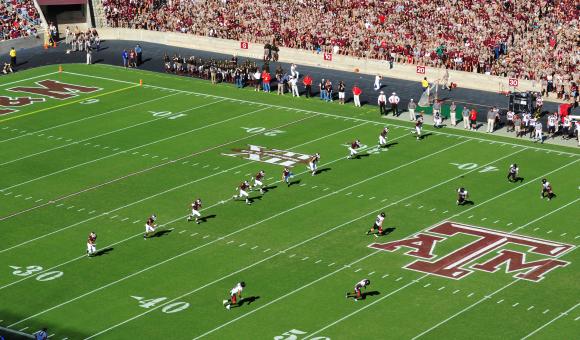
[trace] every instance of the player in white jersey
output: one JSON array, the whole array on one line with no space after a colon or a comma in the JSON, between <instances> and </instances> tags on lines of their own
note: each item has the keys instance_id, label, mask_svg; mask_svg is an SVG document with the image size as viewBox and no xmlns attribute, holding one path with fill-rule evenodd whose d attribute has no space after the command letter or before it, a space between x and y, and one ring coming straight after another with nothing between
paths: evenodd
<instances>
[{"instance_id":1,"label":"player in white jersey","mask_svg":"<svg viewBox=\"0 0 580 340\"><path fill-rule=\"evenodd\" d=\"M507 121L507 125L506 132L515 131L514 120L515 113L511 110L507 112L506 117Z\"/></svg>"},{"instance_id":2,"label":"player in white jersey","mask_svg":"<svg viewBox=\"0 0 580 340\"><path fill-rule=\"evenodd\" d=\"M387 142L389 129L386 125L381 131L380 135L379 136L379 142L377 148L377 150L381 150L379 149L384 148L388 151Z\"/></svg>"},{"instance_id":3,"label":"player in white jersey","mask_svg":"<svg viewBox=\"0 0 580 340\"><path fill-rule=\"evenodd\" d=\"M386 215L383 211L381 213L377 215L376 219L372 227L367 231L366 235L372 234L376 237L384 235L383 234L383 223L385 219ZM375 229L378 229L378 233L374 233Z\"/></svg>"},{"instance_id":4,"label":"player in white jersey","mask_svg":"<svg viewBox=\"0 0 580 340\"><path fill-rule=\"evenodd\" d=\"M226 309L231 310L229 309L233 306L238 306L239 302L241 302L242 296L242 292L246 285L244 281L237 283L235 287L230 290L230 299L226 300L222 302Z\"/></svg>"},{"instance_id":5,"label":"player in white jersey","mask_svg":"<svg viewBox=\"0 0 580 340\"><path fill-rule=\"evenodd\" d=\"M512 182L523 181L523 178L519 177L519 168L516 163L512 164L511 164L509 169L508 172L507 178L509 182Z\"/></svg>"},{"instance_id":6,"label":"player in white jersey","mask_svg":"<svg viewBox=\"0 0 580 340\"><path fill-rule=\"evenodd\" d=\"M536 140L533 142L538 142L539 140L542 144L543 142L543 126L539 119L538 119L535 124L534 127L535 135L534 139Z\"/></svg>"},{"instance_id":7,"label":"player in white jersey","mask_svg":"<svg viewBox=\"0 0 580 340\"><path fill-rule=\"evenodd\" d=\"M569 116L565 116L563 122L562 138L566 140L566 139L570 139L573 132L573 127L572 122Z\"/></svg>"},{"instance_id":8,"label":"player in white jersey","mask_svg":"<svg viewBox=\"0 0 580 340\"><path fill-rule=\"evenodd\" d=\"M541 197L542 199L546 197L550 200L554 197L554 195L551 184L545 179L546 178L542 179L542 188Z\"/></svg>"},{"instance_id":9,"label":"player in white jersey","mask_svg":"<svg viewBox=\"0 0 580 340\"><path fill-rule=\"evenodd\" d=\"M317 171L317 166L320 159L320 157L319 153L316 153L309 158L308 165L312 176L316 175Z\"/></svg>"},{"instance_id":10,"label":"player in white jersey","mask_svg":"<svg viewBox=\"0 0 580 340\"><path fill-rule=\"evenodd\" d=\"M556 114L553 114L548 117L548 132L550 137L553 138L557 130L557 118Z\"/></svg>"},{"instance_id":11,"label":"player in white jersey","mask_svg":"<svg viewBox=\"0 0 580 340\"><path fill-rule=\"evenodd\" d=\"M457 202L456 200L457 205L463 205L471 201L468 201L469 195L468 191L464 188L462 187L457 190Z\"/></svg>"},{"instance_id":12,"label":"player in white jersey","mask_svg":"<svg viewBox=\"0 0 580 340\"><path fill-rule=\"evenodd\" d=\"M375 76L374 86L374 90L377 91L382 87L381 80L382 80L382 76L378 75Z\"/></svg>"},{"instance_id":13,"label":"player in white jersey","mask_svg":"<svg viewBox=\"0 0 580 340\"><path fill-rule=\"evenodd\" d=\"M202 202L200 198L199 198L192 202L191 205L191 215L188 216L187 221L192 221L190 220L195 219L195 221L198 225L200 222L199 220L201 216L200 211L202 207Z\"/></svg>"},{"instance_id":14,"label":"player in white jersey","mask_svg":"<svg viewBox=\"0 0 580 340\"><path fill-rule=\"evenodd\" d=\"M91 257L92 256L96 253L96 241L97 237L96 233L92 232L91 232L88 237L87 242L87 256Z\"/></svg>"},{"instance_id":15,"label":"player in white jersey","mask_svg":"<svg viewBox=\"0 0 580 340\"><path fill-rule=\"evenodd\" d=\"M361 289L366 289L370 284L370 280L368 279L363 279L354 286L354 291L353 293L349 292L346 293L346 298L353 297L354 301L358 301L360 299L364 299L364 297L362 293L361 294Z\"/></svg>"}]
</instances>

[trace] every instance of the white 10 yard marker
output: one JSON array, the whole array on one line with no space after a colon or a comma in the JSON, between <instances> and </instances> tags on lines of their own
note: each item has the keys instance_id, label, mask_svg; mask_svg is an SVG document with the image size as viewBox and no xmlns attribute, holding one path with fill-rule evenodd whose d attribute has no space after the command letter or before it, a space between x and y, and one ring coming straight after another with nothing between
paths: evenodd
<instances>
[{"instance_id":1,"label":"white 10 yard marker","mask_svg":"<svg viewBox=\"0 0 580 340\"><path fill-rule=\"evenodd\" d=\"M167 297L163 297L147 299L143 297L137 296L130 296L135 299L139 302L139 306L147 309L153 307L157 304L162 302L168 299ZM184 302L175 302L164 306L161 310L163 313L170 314L179 312L184 310L188 308L191 304Z\"/></svg>"},{"instance_id":2,"label":"white 10 yard marker","mask_svg":"<svg viewBox=\"0 0 580 340\"><path fill-rule=\"evenodd\" d=\"M456 163L448 163L457 166L458 169L463 170L472 170L480 166L476 163L462 163L464 164ZM489 166L486 166L482 169L477 172L482 173L483 173L495 171L499 171L497 167L488 165Z\"/></svg>"}]
</instances>

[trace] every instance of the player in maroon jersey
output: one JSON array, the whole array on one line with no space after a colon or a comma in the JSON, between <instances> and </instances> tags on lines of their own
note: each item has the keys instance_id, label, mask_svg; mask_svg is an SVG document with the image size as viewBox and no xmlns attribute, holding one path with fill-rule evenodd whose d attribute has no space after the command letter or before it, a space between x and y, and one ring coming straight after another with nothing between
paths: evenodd
<instances>
[{"instance_id":1,"label":"player in maroon jersey","mask_svg":"<svg viewBox=\"0 0 580 340\"><path fill-rule=\"evenodd\" d=\"M361 147L361 144L358 138L356 140L352 142L349 148L350 154L347 158L347 159L358 158L356 150Z\"/></svg>"},{"instance_id":2,"label":"player in maroon jersey","mask_svg":"<svg viewBox=\"0 0 580 340\"><path fill-rule=\"evenodd\" d=\"M87 242L87 256L91 257L92 255L93 257L96 252L96 241L97 237L96 233L92 232L91 232L88 237Z\"/></svg>"},{"instance_id":3,"label":"player in maroon jersey","mask_svg":"<svg viewBox=\"0 0 580 340\"><path fill-rule=\"evenodd\" d=\"M288 186L289 188L290 184L290 178L294 177L293 176L293 174L288 167L285 167L282 172L282 179Z\"/></svg>"},{"instance_id":4,"label":"player in maroon jersey","mask_svg":"<svg viewBox=\"0 0 580 340\"><path fill-rule=\"evenodd\" d=\"M195 218L195 222L198 224L200 223L201 213L200 215L200 210L202 207L202 202L200 198L197 198L191 205L191 215L188 216L187 221L190 221Z\"/></svg>"},{"instance_id":5,"label":"player in maroon jersey","mask_svg":"<svg viewBox=\"0 0 580 340\"><path fill-rule=\"evenodd\" d=\"M253 181L254 179L254 185L252 189L257 188L259 188L261 194L264 194L264 187L263 180L265 177L265 172L262 170L261 170L254 176Z\"/></svg>"},{"instance_id":6,"label":"player in maroon jersey","mask_svg":"<svg viewBox=\"0 0 580 340\"><path fill-rule=\"evenodd\" d=\"M239 185L237 189L239 189L239 195L234 195L232 199L245 198L245 200L246 204L250 205L251 203L249 199L249 195L247 192L250 188L250 183L249 185L248 181L244 181Z\"/></svg>"}]
</instances>

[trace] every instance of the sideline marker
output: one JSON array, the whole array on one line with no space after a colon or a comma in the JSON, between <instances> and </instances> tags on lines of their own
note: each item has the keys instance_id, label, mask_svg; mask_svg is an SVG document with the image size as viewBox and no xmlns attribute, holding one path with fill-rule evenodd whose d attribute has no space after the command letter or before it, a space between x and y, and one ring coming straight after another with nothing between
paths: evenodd
<instances>
[{"instance_id":1,"label":"sideline marker","mask_svg":"<svg viewBox=\"0 0 580 340\"><path fill-rule=\"evenodd\" d=\"M59 65L58 69L59 73L62 73L63 72L63 68L62 65Z\"/></svg>"},{"instance_id":2,"label":"sideline marker","mask_svg":"<svg viewBox=\"0 0 580 340\"><path fill-rule=\"evenodd\" d=\"M141 78L139 82L140 86L144 85L143 84L143 80Z\"/></svg>"}]
</instances>

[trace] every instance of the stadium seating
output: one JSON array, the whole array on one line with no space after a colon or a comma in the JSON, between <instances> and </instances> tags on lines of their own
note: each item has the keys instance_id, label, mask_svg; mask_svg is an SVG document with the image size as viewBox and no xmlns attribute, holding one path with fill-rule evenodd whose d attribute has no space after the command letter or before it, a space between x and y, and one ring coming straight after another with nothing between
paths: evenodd
<instances>
[{"instance_id":1,"label":"stadium seating","mask_svg":"<svg viewBox=\"0 0 580 340\"><path fill-rule=\"evenodd\" d=\"M0 41L3 40L13 39L21 37L36 36L40 22L40 16L36 9L32 0L0 0L0 18L1 22L0 37Z\"/></svg>"}]
</instances>

